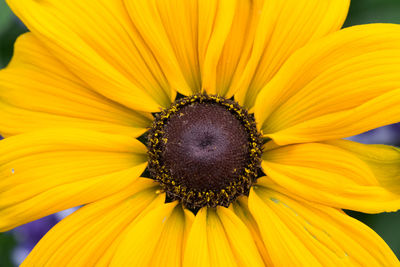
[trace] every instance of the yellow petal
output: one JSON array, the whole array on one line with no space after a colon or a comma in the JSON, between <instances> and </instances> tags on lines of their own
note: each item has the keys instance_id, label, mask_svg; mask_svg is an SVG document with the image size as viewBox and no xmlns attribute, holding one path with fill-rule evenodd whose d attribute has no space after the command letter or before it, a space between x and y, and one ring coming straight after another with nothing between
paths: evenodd
<instances>
[{"instance_id":1,"label":"yellow petal","mask_svg":"<svg viewBox=\"0 0 400 267\"><path fill-rule=\"evenodd\" d=\"M8 0L8 4L29 29L63 64L91 87L95 91L115 101L135 110L158 112L160 106L167 107L175 96L175 92L171 87L152 52L143 41L140 35L132 24L122 1L115 1L103 0L94 2L74 0L67 3L54 0L41 1L31 0Z\"/></svg>"},{"instance_id":2,"label":"yellow petal","mask_svg":"<svg viewBox=\"0 0 400 267\"><path fill-rule=\"evenodd\" d=\"M248 197L240 197L237 201L233 202L231 207L232 207L235 213L243 222L251 233L252 236L260 254L264 262L265 266L272 266L272 262L270 257L261 237L260 231L256 222L250 212L248 208Z\"/></svg>"},{"instance_id":3,"label":"yellow petal","mask_svg":"<svg viewBox=\"0 0 400 267\"><path fill-rule=\"evenodd\" d=\"M194 222L190 231L184 256L184 262L183 266L264 266L262 258L259 253L250 231L242 221L235 214L231 209L220 207L214 209L205 207L200 210L196 216Z\"/></svg>"},{"instance_id":4,"label":"yellow petal","mask_svg":"<svg viewBox=\"0 0 400 267\"><path fill-rule=\"evenodd\" d=\"M351 153L366 163L370 168L381 185L390 191L400 195L400 149L396 147L384 145L367 145L347 140L336 140L334 141L325 142L328 144L339 147Z\"/></svg>"},{"instance_id":5,"label":"yellow petal","mask_svg":"<svg viewBox=\"0 0 400 267\"><path fill-rule=\"evenodd\" d=\"M235 14L235 12L241 12L236 10L236 1L228 0L212 1L214 0L204 1L199 0L199 24L202 25L205 17L206 26L211 24L206 19L212 19L212 28L208 35L202 36L207 38L199 39L199 47L204 49L198 52L203 55L204 61L200 63L202 67L202 89L211 94L215 94L220 91L217 88L217 69L224 45L231 28ZM202 16L204 11L210 9L211 6L214 12L213 16ZM204 46L200 46L201 42Z\"/></svg>"},{"instance_id":6,"label":"yellow petal","mask_svg":"<svg viewBox=\"0 0 400 267\"><path fill-rule=\"evenodd\" d=\"M399 262L394 254L381 238L372 230L360 222L346 215L340 210L308 202L299 202L262 186L256 186L250 191L249 202L249 208L257 223L264 241L274 265L281 266L400 266Z\"/></svg>"},{"instance_id":7,"label":"yellow petal","mask_svg":"<svg viewBox=\"0 0 400 267\"><path fill-rule=\"evenodd\" d=\"M379 179L365 162L353 154L338 147L332 145L317 143L308 143L304 144L290 145L265 152L263 156L262 167L268 177L262 180L270 180L276 185L268 185L276 190L294 195L297 197L339 208L348 209L371 213L377 213L385 211L397 211L400 207L400 195L383 186L379 181Z\"/></svg>"},{"instance_id":8,"label":"yellow petal","mask_svg":"<svg viewBox=\"0 0 400 267\"><path fill-rule=\"evenodd\" d=\"M332 1L322 3L317 1L294 1L286 5L278 1L250 1L246 0L198 1L169 0L164 1L124 1L126 7L135 27L151 50L172 86L184 94L191 94L201 89L209 93L230 96L238 89L242 88L243 99L247 98L247 88L251 85L250 97L253 97L270 78L266 74L272 76L289 54L309 41L325 35L340 28L347 12L349 1ZM246 66L248 60L252 56L251 65ZM287 24L287 18L289 14L292 19ZM241 77L246 68L246 77ZM305 19L303 23L299 23L301 17ZM260 16L264 6L264 13ZM274 28L279 28L274 33Z\"/></svg>"},{"instance_id":9,"label":"yellow petal","mask_svg":"<svg viewBox=\"0 0 400 267\"><path fill-rule=\"evenodd\" d=\"M235 89L233 86L235 82L242 74L245 68L250 54L252 50L256 27L260 17L259 12L262 8L264 0L258 1L239 0L235 1L199 1L199 55L200 64L203 76L203 90L212 93L216 93L230 99L233 95ZM214 22L219 24L211 28ZM213 12L206 12L209 10Z\"/></svg>"},{"instance_id":10,"label":"yellow petal","mask_svg":"<svg viewBox=\"0 0 400 267\"><path fill-rule=\"evenodd\" d=\"M141 135L151 125L152 115L131 110L104 97L92 90L68 70L48 52L32 33L26 33L17 40L13 59L8 67L0 72L0 115L1 119L0 126L0 133L7 136L37 129L56 127L69 127L89 129L114 133L120 133L135 136Z\"/></svg>"},{"instance_id":11,"label":"yellow petal","mask_svg":"<svg viewBox=\"0 0 400 267\"><path fill-rule=\"evenodd\" d=\"M189 229L190 229L194 219L194 215L191 211L184 209L180 206L177 206L169 218L165 226L164 227L156 248L152 256L151 266L182 266L183 256L183 252L184 252Z\"/></svg>"},{"instance_id":12,"label":"yellow petal","mask_svg":"<svg viewBox=\"0 0 400 267\"><path fill-rule=\"evenodd\" d=\"M230 246L230 243L225 233L224 228L219 218L219 217L214 209L207 209L206 232L208 244L208 248L210 257L210 266L239 266L235 260L235 256Z\"/></svg>"},{"instance_id":13,"label":"yellow petal","mask_svg":"<svg viewBox=\"0 0 400 267\"><path fill-rule=\"evenodd\" d=\"M239 218L234 212L229 209L218 206L217 209L217 215L218 215L223 227L233 253L236 259L238 266L264 266L264 264L260 254L259 253L256 245L252 235L248 228Z\"/></svg>"},{"instance_id":14,"label":"yellow petal","mask_svg":"<svg viewBox=\"0 0 400 267\"><path fill-rule=\"evenodd\" d=\"M186 95L198 92L202 89L210 93L222 92L225 88L216 88L219 81L219 62L227 37L231 30L231 26L235 12L236 1L190 1L178 0L156 1L125 1L125 5L134 24L147 44L151 48L161 67L175 89ZM245 0L241 4L242 9L238 14L240 25L235 25L242 33L249 15L249 1ZM231 64L221 64L231 67L235 68L235 62ZM240 50L236 49L234 57L240 55ZM231 53L226 53L225 59L231 55ZM228 73L232 76L233 69ZM244 42L243 37L240 42Z\"/></svg>"},{"instance_id":15,"label":"yellow petal","mask_svg":"<svg viewBox=\"0 0 400 267\"><path fill-rule=\"evenodd\" d=\"M148 206L154 206L158 201L158 205L162 205L163 199L157 196L158 185L151 180L147 179L140 179L128 186L124 190L96 202L86 205L63 220L47 233L37 245L22 264L22 266L94 266L103 255L115 241L134 220L139 215L144 213Z\"/></svg>"},{"instance_id":16,"label":"yellow petal","mask_svg":"<svg viewBox=\"0 0 400 267\"><path fill-rule=\"evenodd\" d=\"M186 219L185 213L181 205L176 202L159 205L145 215L139 218L128 227L125 234L116 251L115 255L112 260L110 266L160 266L159 264L167 266L180 266L183 258L182 252L184 245L185 224L191 221Z\"/></svg>"},{"instance_id":17,"label":"yellow petal","mask_svg":"<svg viewBox=\"0 0 400 267\"><path fill-rule=\"evenodd\" d=\"M255 111L256 118L263 133L280 145L292 143L326 140L350 136L376 127L395 122L400 120L399 110L395 108L399 103L400 99L400 26L388 24L371 24L348 28L332 34L301 49L291 56L272 81L266 86L258 96Z\"/></svg>"},{"instance_id":18,"label":"yellow petal","mask_svg":"<svg viewBox=\"0 0 400 267\"><path fill-rule=\"evenodd\" d=\"M303 122L273 134L269 134L268 136L281 144L287 143L310 142L317 140L328 140L352 136L383 126L395 123L400 121L400 93L400 89L395 89L372 99L354 108L339 112L332 113Z\"/></svg>"},{"instance_id":19,"label":"yellow petal","mask_svg":"<svg viewBox=\"0 0 400 267\"><path fill-rule=\"evenodd\" d=\"M272 1L264 1L263 5L257 9L257 13L252 16L260 16L255 25L255 36L246 39L246 42L252 42L252 51L247 60L246 68L242 70L243 74L237 77L232 83L233 91L238 91L235 96L238 101L247 108L251 108L254 104L258 93L272 78L277 72L289 56L295 51L311 41L318 39L332 32L339 30L343 23L347 13L350 1L346 0L337 1L333 0L328 1L310 0L299 1L295 0L283 1L276 0Z\"/></svg>"},{"instance_id":20,"label":"yellow petal","mask_svg":"<svg viewBox=\"0 0 400 267\"><path fill-rule=\"evenodd\" d=\"M203 208L198 211L194 220L188 236L187 241L186 247L184 253L183 266L188 267L197 267L210 266L210 258L208 245L207 228L207 208Z\"/></svg>"},{"instance_id":21,"label":"yellow petal","mask_svg":"<svg viewBox=\"0 0 400 267\"><path fill-rule=\"evenodd\" d=\"M2 179L0 183L0 230L5 231L17 226L65 209L95 201L120 190L138 178L147 165L146 149L140 142L133 138L121 135L109 134L85 130L79 130L67 128L59 128L37 131L10 137L0 141L0 170Z\"/></svg>"},{"instance_id":22,"label":"yellow petal","mask_svg":"<svg viewBox=\"0 0 400 267\"><path fill-rule=\"evenodd\" d=\"M262 1L234 0L211 1L207 0L201 1L168 0L163 1L140 1L124 1L133 22L138 30L157 58L167 77L178 91L186 95L195 93L201 90L214 94L224 95L228 94L233 76L242 72L252 47L252 41L258 16L257 14ZM228 97L232 96L231 90Z\"/></svg>"},{"instance_id":23,"label":"yellow petal","mask_svg":"<svg viewBox=\"0 0 400 267\"><path fill-rule=\"evenodd\" d=\"M135 224L140 221L143 217L147 216L150 212L157 208L159 208L164 205L165 199L165 195L160 193L160 191L156 191L156 194L160 194L155 201L148 206L146 208L142 213L138 215L136 219L127 227L123 230L123 231L115 240L96 264L96 266L107 267L111 265L111 263L119 249L120 244L122 243L132 227L133 224Z\"/></svg>"},{"instance_id":24,"label":"yellow petal","mask_svg":"<svg viewBox=\"0 0 400 267\"><path fill-rule=\"evenodd\" d=\"M140 34L155 56L156 59L172 86L183 94L187 95L200 91L201 84L197 50L197 27L198 23L197 6L197 1L174 0L156 1L141 1L124 1L132 21Z\"/></svg>"}]
</instances>

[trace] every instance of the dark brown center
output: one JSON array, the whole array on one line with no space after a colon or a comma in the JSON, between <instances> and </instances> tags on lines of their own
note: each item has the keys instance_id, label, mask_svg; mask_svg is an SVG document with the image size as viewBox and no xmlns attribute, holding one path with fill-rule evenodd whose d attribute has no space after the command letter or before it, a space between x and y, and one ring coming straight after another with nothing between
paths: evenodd
<instances>
[{"instance_id":1,"label":"dark brown center","mask_svg":"<svg viewBox=\"0 0 400 267\"><path fill-rule=\"evenodd\" d=\"M150 159L149 168L153 178L159 181L170 199L179 200L186 206L193 209L205 206L227 206L240 195L247 194L251 185L257 177L257 172L260 164L261 148L260 136L256 129L253 117L251 116L235 102L214 96L202 95L197 95L177 100L169 109L165 110L158 115L149 134L148 141Z\"/></svg>"},{"instance_id":2,"label":"dark brown center","mask_svg":"<svg viewBox=\"0 0 400 267\"><path fill-rule=\"evenodd\" d=\"M175 177L176 182L184 186L199 190L220 190L228 186L231 181L235 180L238 171L242 170L246 167L249 155L248 146L248 135L245 129L237 118L231 113L223 107L215 103L195 103L184 107L177 113L172 116L165 127L165 137L167 141L162 147L163 152L161 156L161 160L170 171L172 177Z\"/></svg>"}]
</instances>

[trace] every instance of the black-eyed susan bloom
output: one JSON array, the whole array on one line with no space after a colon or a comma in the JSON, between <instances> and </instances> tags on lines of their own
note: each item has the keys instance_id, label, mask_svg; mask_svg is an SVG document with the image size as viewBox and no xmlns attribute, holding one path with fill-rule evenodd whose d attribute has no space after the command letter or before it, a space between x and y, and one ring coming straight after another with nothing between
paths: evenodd
<instances>
[{"instance_id":1,"label":"black-eyed susan bloom","mask_svg":"<svg viewBox=\"0 0 400 267\"><path fill-rule=\"evenodd\" d=\"M82 205L80 209L56 225L39 243L22 265L29 266L360 266L400 266L399 261L380 237L366 226L345 214L342 209L373 213L398 210L400 206L400 151L394 147L361 144L341 139L381 126L400 121L400 25L372 24L340 30L350 2L343 0L251 0L102 0L98 1L8 0L9 5L31 31L18 39L13 60L8 67L0 72L0 133L7 138L0 142L0 230L4 231L64 209Z\"/></svg>"}]
</instances>

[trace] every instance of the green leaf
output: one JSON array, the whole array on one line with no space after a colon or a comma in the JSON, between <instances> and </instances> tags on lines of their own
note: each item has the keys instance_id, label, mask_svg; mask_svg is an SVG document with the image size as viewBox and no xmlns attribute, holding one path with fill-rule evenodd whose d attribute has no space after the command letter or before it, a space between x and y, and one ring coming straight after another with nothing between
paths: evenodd
<instances>
[{"instance_id":1,"label":"green leaf","mask_svg":"<svg viewBox=\"0 0 400 267\"><path fill-rule=\"evenodd\" d=\"M5 267L11 267L13 266L11 258L12 252L16 244L16 242L12 234L10 233L0 233L0 266Z\"/></svg>"},{"instance_id":2,"label":"green leaf","mask_svg":"<svg viewBox=\"0 0 400 267\"><path fill-rule=\"evenodd\" d=\"M6 0L0 0L0 34L1 34L9 28L14 17L12 12L9 8L5 1Z\"/></svg>"},{"instance_id":3,"label":"green leaf","mask_svg":"<svg viewBox=\"0 0 400 267\"><path fill-rule=\"evenodd\" d=\"M372 23L395 23L400 24L400 0L352 0L351 3L347 19L344 25L346 27L354 25Z\"/></svg>"}]
</instances>

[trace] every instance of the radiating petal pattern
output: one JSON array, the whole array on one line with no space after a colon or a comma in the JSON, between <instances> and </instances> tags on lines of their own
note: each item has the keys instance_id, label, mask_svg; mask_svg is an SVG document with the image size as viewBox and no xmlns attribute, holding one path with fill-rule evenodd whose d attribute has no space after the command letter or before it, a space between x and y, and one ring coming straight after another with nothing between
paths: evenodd
<instances>
[{"instance_id":1,"label":"radiating petal pattern","mask_svg":"<svg viewBox=\"0 0 400 267\"><path fill-rule=\"evenodd\" d=\"M273 181L276 185L268 185L279 191L291 193L298 197L317 202L334 207L372 213L376 213L386 211L397 211L400 207L400 195L393 192L388 188L383 186L368 165L363 161L354 155L342 149L332 145L317 143L302 144L290 145L267 151L263 156L262 167L268 178Z\"/></svg>"},{"instance_id":2,"label":"radiating petal pattern","mask_svg":"<svg viewBox=\"0 0 400 267\"><path fill-rule=\"evenodd\" d=\"M261 0L253 1L243 0L233 1L229 0L213 1L185 1L181 0L169 1L138 1L124 0L125 4L134 24L159 61L167 76L179 76L174 80L182 82L175 87L182 93L187 94L197 92L201 89L209 93L231 97L236 91L240 91L237 97L242 104L251 107L259 90L268 82L291 53L305 44L321 37L340 28L347 13L349 1L265 1Z\"/></svg>"},{"instance_id":3,"label":"radiating petal pattern","mask_svg":"<svg viewBox=\"0 0 400 267\"><path fill-rule=\"evenodd\" d=\"M52 51L69 68L97 91L106 96L129 107L140 110L156 111L157 105L166 106L174 94L172 88L186 95L202 90L230 97L238 90L238 101L247 107L252 107L259 91L274 75L290 54L307 43L337 30L341 27L347 13L349 1L266 1L230 0L212 1L150 1L138 0L112 1L104 0L93 3L70 1L68 5L52 0L38 2L33 0L8 0L9 4L31 31L37 35Z\"/></svg>"},{"instance_id":4,"label":"radiating petal pattern","mask_svg":"<svg viewBox=\"0 0 400 267\"><path fill-rule=\"evenodd\" d=\"M120 135L101 133L93 131L64 128L37 131L6 138L0 142L0 170L2 178L0 182L0 230L4 231L45 216L62 210L98 200L124 188L137 179L147 166L146 148L140 142L133 138Z\"/></svg>"},{"instance_id":5,"label":"radiating petal pattern","mask_svg":"<svg viewBox=\"0 0 400 267\"><path fill-rule=\"evenodd\" d=\"M386 24L371 24L351 27L332 34L303 48L291 56L276 76L268 85L264 87L257 100L255 111L256 118L263 133L281 145L293 143L318 141L342 138L363 132L373 128L399 121L400 117L398 106L400 98L400 25Z\"/></svg>"},{"instance_id":6,"label":"radiating petal pattern","mask_svg":"<svg viewBox=\"0 0 400 267\"><path fill-rule=\"evenodd\" d=\"M186 1L182 0L166 1L134 1L126 0L125 3L134 24L159 61L161 65L169 75L175 76L179 75L185 78L175 79L183 81L175 87L178 91L186 95L202 91L215 94L225 95L228 91L238 63L248 55L252 42L252 37L248 35L247 27L252 28L252 20L257 20L258 16L256 14L261 7L262 1L251 2L246 0L234 1L227 0L217 1ZM240 65L243 69L243 61Z\"/></svg>"},{"instance_id":7,"label":"radiating petal pattern","mask_svg":"<svg viewBox=\"0 0 400 267\"><path fill-rule=\"evenodd\" d=\"M106 98L92 90L83 82L69 71L51 55L32 33L26 33L16 41L14 58L8 67L0 72L0 132L3 136L7 136L26 132L31 130L55 127L70 127L88 129L113 133L119 133L134 136L139 136L151 125L152 115L129 109Z\"/></svg>"},{"instance_id":8,"label":"radiating petal pattern","mask_svg":"<svg viewBox=\"0 0 400 267\"><path fill-rule=\"evenodd\" d=\"M176 202L171 203L162 204L154 208L128 227L116 249L115 254L111 261L110 266L180 266L182 262L187 230L193 219L193 214L187 211L183 210L181 205Z\"/></svg>"},{"instance_id":9,"label":"radiating petal pattern","mask_svg":"<svg viewBox=\"0 0 400 267\"><path fill-rule=\"evenodd\" d=\"M160 196L157 192L159 188L158 184L148 179L139 179L126 187L126 189L96 202L86 205L63 220L50 231L45 236L34 249L21 266L64 266L68 265L75 266L94 266L102 258L105 253L124 232L126 228L138 218L153 208L163 204L165 196Z\"/></svg>"},{"instance_id":10,"label":"radiating petal pattern","mask_svg":"<svg viewBox=\"0 0 400 267\"><path fill-rule=\"evenodd\" d=\"M385 145L367 145L347 140L336 140L325 142L328 144L339 147L351 153L366 163L374 174L374 175L381 185L390 191L400 195L400 149L396 147Z\"/></svg>"},{"instance_id":11,"label":"radiating petal pattern","mask_svg":"<svg viewBox=\"0 0 400 267\"><path fill-rule=\"evenodd\" d=\"M400 262L381 238L371 229L345 214L342 208L371 213L399 210L400 206L400 150L394 146L364 145L340 139L400 120L400 25L376 24L352 27L340 31L351 0L100 0L96 1L22 0L6 0L30 31L18 39L12 63L0 73L0 134L6 137L0 144L0 231L7 231L22 224L71 207L83 206L52 229L40 242L22 266L238 266L400 266ZM255 117L258 129L267 141L264 145L261 166L266 176L258 178L247 195L241 196L229 203L229 207L201 207L196 211L183 206L178 200L186 189L179 186L170 191L155 181L144 177L148 159L145 146L140 141L159 111L181 96L178 92L183 95L206 93L234 99ZM171 138L150 138L151 142L171 142ZM164 123L155 119L154 125Z\"/></svg>"},{"instance_id":12,"label":"radiating petal pattern","mask_svg":"<svg viewBox=\"0 0 400 267\"><path fill-rule=\"evenodd\" d=\"M239 103L249 109L253 107L257 96L260 91L272 78L292 53L306 44L340 29L346 17L350 1L346 0L334 1L321 1L317 0L299 1L294 0L284 1L274 0L272 1L264 1L263 6L258 10L259 21L255 28L251 53L246 59L247 63L242 75L238 76L239 79L235 80L232 86L234 92L238 91L235 97Z\"/></svg>"},{"instance_id":13,"label":"radiating petal pattern","mask_svg":"<svg viewBox=\"0 0 400 267\"><path fill-rule=\"evenodd\" d=\"M190 94L193 92L199 92L200 88L199 69L196 51L197 43L196 28L198 23L196 14L197 8L197 1L189 1L178 0L170 1L138 0L136 1L127 0L122 1L136 30L151 51L166 76L171 82L174 88L185 94Z\"/></svg>"},{"instance_id":14,"label":"radiating petal pattern","mask_svg":"<svg viewBox=\"0 0 400 267\"><path fill-rule=\"evenodd\" d=\"M119 103L136 110L158 112L160 107L167 107L175 96L175 91L167 79L157 60L131 22L122 1L111 1L107 0L93 1L83 1L75 0L66 2L54 0L39 1L31 0L9 0L9 4L12 9L36 37L70 70L90 86L95 91Z\"/></svg>"},{"instance_id":15,"label":"radiating petal pattern","mask_svg":"<svg viewBox=\"0 0 400 267\"><path fill-rule=\"evenodd\" d=\"M216 209L206 207L201 209L196 216L188 237L186 250L184 256L184 266L265 266L249 230L243 222L235 214L232 210L218 206Z\"/></svg>"},{"instance_id":16,"label":"radiating petal pattern","mask_svg":"<svg viewBox=\"0 0 400 267\"><path fill-rule=\"evenodd\" d=\"M235 213L243 222L249 230L261 256L262 256L265 266L272 266L272 262L261 236L260 231L257 224L248 208L248 198L243 196L237 201L233 203L231 207Z\"/></svg>"},{"instance_id":17,"label":"radiating petal pattern","mask_svg":"<svg viewBox=\"0 0 400 267\"><path fill-rule=\"evenodd\" d=\"M273 264L279 266L400 266L397 258L381 238L372 230L360 222L352 218L341 211L333 208L307 202L296 201L261 185L253 188L250 193L249 200L249 208L257 223L265 245L271 257Z\"/></svg>"}]
</instances>

